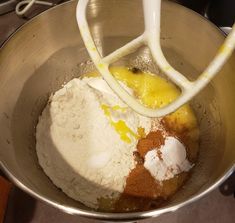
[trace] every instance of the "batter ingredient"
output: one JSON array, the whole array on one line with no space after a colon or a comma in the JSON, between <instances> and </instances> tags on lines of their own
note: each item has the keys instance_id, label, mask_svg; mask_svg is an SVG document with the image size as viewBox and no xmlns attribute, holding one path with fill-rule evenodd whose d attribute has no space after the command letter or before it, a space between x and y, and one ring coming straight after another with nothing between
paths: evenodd
<instances>
[{"instance_id":1,"label":"batter ingredient","mask_svg":"<svg viewBox=\"0 0 235 223\"><path fill-rule=\"evenodd\" d=\"M186 151L184 145L175 138L173 137L166 137L164 144L160 148L151 150L145 155L145 159L144 166L151 174L157 181L161 181L170 179L174 177L176 175L182 172L186 172L190 170L192 166L186 157Z\"/></svg>"},{"instance_id":2,"label":"batter ingredient","mask_svg":"<svg viewBox=\"0 0 235 223\"><path fill-rule=\"evenodd\" d=\"M91 87L94 80L99 88L102 84L107 89L106 83L100 78L90 79L86 78L83 80L75 79L71 81L58 91L50 98L50 102L42 114L37 127L37 144L36 148L40 164L53 183L59 187L67 194L71 197L82 202L88 206L94 208L98 208L98 200L101 196L108 198L115 198L124 190L126 178L135 165L133 157L133 152L136 146L138 134L138 128L141 127L149 131L151 125L150 120L135 113L124 105L111 90L102 92ZM103 108L104 104L108 109L105 113Z\"/></svg>"},{"instance_id":3,"label":"batter ingredient","mask_svg":"<svg viewBox=\"0 0 235 223\"><path fill-rule=\"evenodd\" d=\"M37 126L36 137L37 141L36 148L40 165L56 186L60 188L69 196L92 208L108 211L124 211L143 210L155 207L159 205L170 196L175 193L187 178L187 174L196 158L197 150L198 131L195 117L190 107L186 105L173 114L162 119L152 119L141 116L130 109L115 95L103 79L96 73L91 73L80 79L74 79L68 83L61 89L51 96L48 104L44 110ZM137 73L122 67L111 68L114 76L119 80L130 94L134 94L145 104L150 107L160 107L175 99L179 94L177 88L162 78L141 71Z\"/></svg>"}]
</instances>

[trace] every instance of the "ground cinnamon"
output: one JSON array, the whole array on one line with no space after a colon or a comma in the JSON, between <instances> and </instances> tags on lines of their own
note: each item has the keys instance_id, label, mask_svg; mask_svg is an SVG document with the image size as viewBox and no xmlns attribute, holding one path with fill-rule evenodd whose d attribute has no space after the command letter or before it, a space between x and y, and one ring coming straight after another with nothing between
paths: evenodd
<instances>
[{"instance_id":1,"label":"ground cinnamon","mask_svg":"<svg viewBox=\"0 0 235 223\"><path fill-rule=\"evenodd\" d=\"M146 137L139 140L137 146L137 151L134 152L135 159L137 163L136 167L132 170L127 178L126 182L126 186L122 195L119 200L116 204L116 211L124 211L121 209L130 208L136 210L146 210L150 208L154 208L158 205L164 201L160 195L161 193L161 185L153 178L149 172L144 166L144 157L147 152L155 148L160 148L160 146L164 144L164 135L162 131L158 130L149 133Z\"/></svg>"},{"instance_id":2,"label":"ground cinnamon","mask_svg":"<svg viewBox=\"0 0 235 223\"><path fill-rule=\"evenodd\" d=\"M136 167L132 170L127 178L125 188L123 193L115 205L115 211L119 212L128 211L142 211L151 209L159 207L161 205L183 185L188 176L188 172L183 172L171 179L160 182L156 181L152 176L148 170L144 166L144 158L147 152L151 150L156 149L159 158L161 159L161 154L160 147L165 144L165 136L172 136L178 138L181 142L186 143L190 142L191 138L187 136L188 132L185 128L181 128L181 131L173 130L166 124L168 124L166 120L162 120L162 130L158 130L150 132L147 136L139 140L137 146L137 151L135 151L133 155L134 155L136 163Z\"/></svg>"},{"instance_id":3,"label":"ground cinnamon","mask_svg":"<svg viewBox=\"0 0 235 223\"><path fill-rule=\"evenodd\" d=\"M160 188L160 186L151 175L148 170L145 169L143 165L136 164L138 165L132 170L127 179L125 189L123 193L115 205L115 210L118 212L147 210L152 208L156 208L158 206L164 201L162 197L160 197L161 186Z\"/></svg>"},{"instance_id":4,"label":"ground cinnamon","mask_svg":"<svg viewBox=\"0 0 235 223\"><path fill-rule=\"evenodd\" d=\"M147 138L143 138L139 140L137 146L137 150L142 157L144 157L148 151L149 151L155 148L160 148L161 145L164 145L164 136L163 131L157 130L158 131L151 132L145 137Z\"/></svg>"}]
</instances>

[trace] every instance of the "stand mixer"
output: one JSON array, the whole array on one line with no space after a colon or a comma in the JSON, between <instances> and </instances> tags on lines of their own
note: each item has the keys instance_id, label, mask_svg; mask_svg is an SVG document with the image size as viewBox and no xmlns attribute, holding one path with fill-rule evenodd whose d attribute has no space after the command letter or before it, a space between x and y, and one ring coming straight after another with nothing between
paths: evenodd
<instances>
[{"instance_id":1,"label":"stand mixer","mask_svg":"<svg viewBox=\"0 0 235 223\"><path fill-rule=\"evenodd\" d=\"M143 0L145 30L143 34L107 56L103 58L100 56L91 34L89 28L86 18L86 10L89 0L80 0L77 5L77 13L76 11L77 21L81 35L88 52L97 69L111 88L125 103L139 114L150 117L161 117L173 112L189 101L206 86L226 62L232 53L235 46L235 24L233 27L231 33L230 33L212 61L197 79L196 81L189 81L184 75L180 73L171 66L166 59L162 51L160 43L160 26L161 4L161 0ZM177 99L166 106L156 109L151 109L146 107L139 103L137 99L128 94L112 75L109 69L110 64L138 49L141 45L147 45L151 52L153 58L155 62L164 74L181 89L181 94Z\"/></svg>"}]
</instances>

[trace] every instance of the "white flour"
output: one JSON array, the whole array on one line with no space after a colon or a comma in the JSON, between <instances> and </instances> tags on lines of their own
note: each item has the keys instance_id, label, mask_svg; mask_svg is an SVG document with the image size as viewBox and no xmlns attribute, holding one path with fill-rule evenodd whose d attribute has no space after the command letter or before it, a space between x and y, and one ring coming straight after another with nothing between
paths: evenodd
<instances>
[{"instance_id":1,"label":"white flour","mask_svg":"<svg viewBox=\"0 0 235 223\"><path fill-rule=\"evenodd\" d=\"M192 167L192 166L186 157L186 151L184 145L174 137L166 137L165 141L165 145L164 145L159 148L161 154L160 158L156 150L156 149L149 151L145 156L144 168L148 169L151 174L156 180L161 181L169 179L174 177L175 175L180 173L189 171Z\"/></svg>"},{"instance_id":2,"label":"white flour","mask_svg":"<svg viewBox=\"0 0 235 223\"><path fill-rule=\"evenodd\" d=\"M37 127L36 137L37 141L36 148L40 165L56 186L60 188L69 196L79 201L92 208L98 208L98 199L102 197L117 198L124 189L127 176L135 164L132 152L136 149L137 139L130 135L131 140L130 144L120 140L120 136L113 127L101 107L103 103L110 106L118 105L121 107L126 107L112 92L106 84L101 78L85 78L84 80L74 79L67 84L50 98L50 103L47 105L40 118ZM124 120L127 126L136 134L139 126L145 127L147 132L150 130L151 120L138 115L131 110L127 108L123 111L117 110L112 110L111 113L113 120Z\"/></svg>"}]
</instances>

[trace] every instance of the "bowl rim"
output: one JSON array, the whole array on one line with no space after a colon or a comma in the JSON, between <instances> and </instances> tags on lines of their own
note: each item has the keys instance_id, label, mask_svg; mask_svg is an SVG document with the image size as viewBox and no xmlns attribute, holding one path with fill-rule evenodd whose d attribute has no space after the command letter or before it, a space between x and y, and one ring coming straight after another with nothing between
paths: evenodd
<instances>
[{"instance_id":1,"label":"bowl rim","mask_svg":"<svg viewBox=\"0 0 235 223\"><path fill-rule=\"evenodd\" d=\"M125 213L119 213L103 212L92 210L82 210L78 208L68 206L60 204L57 202L50 199L45 196L35 192L26 185L19 180L17 178L10 170L7 165L7 164L0 160L0 167L6 175L14 184L25 192L29 194L33 197L50 205L66 213L73 215L78 215L84 217L103 220L113 220L117 221L134 220L147 218L156 217L162 214L176 211L180 208L192 203L193 202L198 200L216 188L230 176L235 170L235 164L228 168L222 176L217 179L213 184L203 191L195 194L190 197L183 202L179 202L173 205L168 205L164 207L157 209L146 211L135 212ZM76 0L71 0L55 6L37 15L18 28L4 41L0 47L0 54L9 41L10 42L12 38L26 26L30 25L30 23L40 17L49 12L65 5L70 4L78 1ZM194 14L200 18L203 19L216 29L225 37L226 35L221 29L204 17L196 12L186 7L176 3L168 0L166 4L173 4L177 7L182 7Z\"/></svg>"},{"instance_id":2,"label":"bowl rim","mask_svg":"<svg viewBox=\"0 0 235 223\"><path fill-rule=\"evenodd\" d=\"M103 212L92 210L82 210L78 208L62 205L55 201L53 201L45 196L35 192L31 189L25 184L18 180L16 176L10 172L10 171L7 167L7 165L0 161L0 166L8 178L19 188L33 197L50 205L68 214L81 216L94 219L105 220L113 220L117 221L128 220L135 220L156 217L167 213L174 212L180 208L192 203L200 199L207 194L212 191L225 181L235 170L235 165L234 165L226 170L225 174L215 181L216 182L202 192L196 194L191 197L183 202L179 202L173 205L167 205L167 206L152 210L126 213L121 213Z\"/></svg>"}]
</instances>

